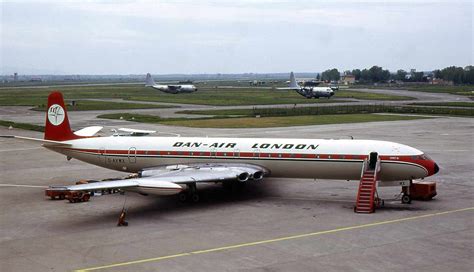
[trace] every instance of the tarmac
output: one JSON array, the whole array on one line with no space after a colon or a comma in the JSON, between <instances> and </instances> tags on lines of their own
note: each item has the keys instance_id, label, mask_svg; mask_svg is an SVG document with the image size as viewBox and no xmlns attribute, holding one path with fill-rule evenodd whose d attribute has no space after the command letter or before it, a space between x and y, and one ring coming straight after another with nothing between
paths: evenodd
<instances>
[{"instance_id":1,"label":"tarmac","mask_svg":"<svg viewBox=\"0 0 474 272\"><path fill-rule=\"evenodd\" d=\"M228 271L472 271L474 263L474 196L473 168L474 162L473 118L441 117L419 120L260 129L210 129L173 127L132 123L118 120L99 120L106 127L121 125L189 136L336 138L376 139L399 142L423 150L440 165L440 173L426 180L437 182L438 195L431 201L416 201L408 205L394 199L401 192L399 187L379 188L380 196L385 199L385 205L372 214L357 214L353 212L358 181L311 180L266 178L263 182L249 183L242 192L229 194L219 185L212 184L198 187L202 200L198 203L180 203L176 197L147 197L131 193L97 196L85 203L70 204L66 201L54 201L44 197L44 188L50 185L71 184L82 179L98 179L123 176L127 174L104 169L75 160L67 161L64 156L47 150L34 143L10 139L0 139L0 271ZM23 107L5 107L0 110L1 120L45 120L35 112L30 115L17 116ZM98 123L87 113L69 112L74 128ZM0 135L10 134L42 138L41 133L0 127ZM129 227L115 227L123 206L128 210Z\"/></svg>"}]
</instances>

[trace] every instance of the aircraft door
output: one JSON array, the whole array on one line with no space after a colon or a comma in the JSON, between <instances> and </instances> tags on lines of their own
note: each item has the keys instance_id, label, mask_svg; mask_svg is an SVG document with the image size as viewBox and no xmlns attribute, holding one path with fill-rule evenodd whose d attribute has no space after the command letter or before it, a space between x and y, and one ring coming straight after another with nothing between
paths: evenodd
<instances>
[{"instance_id":1,"label":"aircraft door","mask_svg":"<svg viewBox=\"0 0 474 272\"><path fill-rule=\"evenodd\" d=\"M369 156L369 169L375 170L373 169L375 169L378 157L378 153L376 152L371 152Z\"/></svg>"},{"instance_id":2,"label":"aircraft door","mask_svg":"<svg viewBox=\"0 0 474 272\"><path fill-rule=\"evenodd\" d=\"M128 157L129 163L136 163L136 148L134 147L130 147L128 153Z\"/></svg>"}]
</instances>

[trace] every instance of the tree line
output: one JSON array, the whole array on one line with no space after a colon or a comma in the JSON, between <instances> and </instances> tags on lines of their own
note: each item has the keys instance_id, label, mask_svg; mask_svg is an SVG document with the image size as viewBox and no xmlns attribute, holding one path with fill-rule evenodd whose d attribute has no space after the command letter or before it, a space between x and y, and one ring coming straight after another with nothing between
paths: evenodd
<instances>
[{"instance_id":1,"label":"tree line","mask_svg":"<svg viewBox=\"0 0 474 272\"><path fill-rule=\"evenodd\" d=\"M439 78L445 80L453 81L453 83L458 84L474 84L474 66L470 65L471 66L466 66L464 69L461 67L452 66L445 68L441 70L437 70L433 71L433 74L435 78Z\"/></svg>"},{"instance_id":2,"label":"tree line","mask_svg":"<svg viewBox=\"0 0 474 272\"><path fill-rule=\"evenodd\" d=\"M392 80L407 82L427 82L429 77L451 81L456 84L474 84L474 66L471 65L464 68L453 66L435 70L427 75L423 72L412 71L408 72L402 69L397 70L394 74L389 71L378 66L372 66L371 68L362 70L358 69L344 71L344 75L353 75L356 81L367 83L368 82L386 82ZM337 81L341 78L340 73L336 68L325 70L321 75L317 74L317 78L326 81Z\"/></svg>"}]
</instances>

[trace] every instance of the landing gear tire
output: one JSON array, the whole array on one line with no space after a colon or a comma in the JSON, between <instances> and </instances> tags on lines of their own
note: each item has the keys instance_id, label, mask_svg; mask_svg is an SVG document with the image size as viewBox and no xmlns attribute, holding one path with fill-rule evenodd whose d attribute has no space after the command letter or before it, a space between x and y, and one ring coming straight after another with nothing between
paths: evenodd
<instances>
[{"instance_id":1,"label":"landing gear tire","mask_svg":"<svg viewBox=\"0 0 474 272\"><path fill-rule=\"evenodd\" d=\"M195 183L189 183L191 184L187 184L187 190L178 194L178 199L182 202L190 201L191 202L195 202L193 203L199 202L200 198L199 194L197 192L197 188Z\"/></svg>"},{"instance_id":2,"label":"landing gear tire","mask_svg":"<svg viewBox=\"0 0 474 272\"><path fill-rule=\"evenodd\" d=\"M200 198L198 194L196 193L195 193L191 195L191 201L195 203L199 202Z\"/></svg>"},{"instance_id":3,"label":"landing gear tire","mask_svg":"<svg viewBox=\"0 0 474 272\"><path fill-rule=\"evenodd\" d=\"M182 192L178 194L178 198L180 202L186 202L188 198L187 193L183 192Z\"/></svg>"},{"instance_id":4,"label":"landing gear tire","mask_svg":"<svg viewBox=\"0 0 474 272\"><path fill-rule=\"evenodd\" d=\"M401 203L404 204L410 204L412 200L410 196L406 194L404 194L401 199Z\"/></svg>"}]
</instances>

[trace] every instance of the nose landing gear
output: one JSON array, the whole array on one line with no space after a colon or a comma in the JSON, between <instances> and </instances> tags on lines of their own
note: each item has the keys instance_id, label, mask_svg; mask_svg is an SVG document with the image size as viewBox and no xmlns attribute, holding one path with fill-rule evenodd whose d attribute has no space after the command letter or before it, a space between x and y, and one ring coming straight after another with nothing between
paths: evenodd
<instances>
[{"instance_id":1,"label":"nose landing gear","mask_svg":"<svg viewBox=\"0 0 474 272\"><path fill-rule=\"evenodd\" d=\"M410 204L412 200L410 195L406 194L403 194L401 198L401 203L404 204Z\"/></svg>"},{"instance_id":2,"label":"nose landing gear","mask_svg":"<svg viewBox=\"0 0 474 272\"><path fill-rule=\"evenodd\" d=\"M408 186L402 186L402 192L401 203L404 204L411 204L412 198L410 193L410 189L413 183L411 179Z\"/></svg>"}]
</instances>

